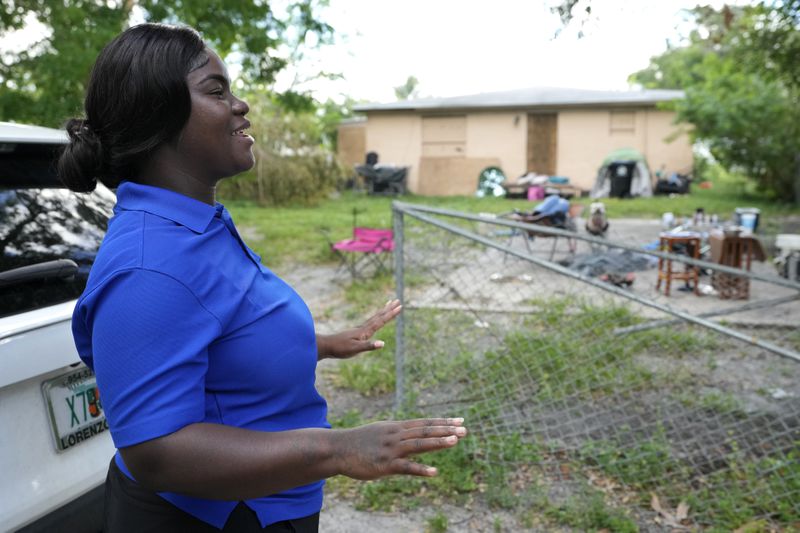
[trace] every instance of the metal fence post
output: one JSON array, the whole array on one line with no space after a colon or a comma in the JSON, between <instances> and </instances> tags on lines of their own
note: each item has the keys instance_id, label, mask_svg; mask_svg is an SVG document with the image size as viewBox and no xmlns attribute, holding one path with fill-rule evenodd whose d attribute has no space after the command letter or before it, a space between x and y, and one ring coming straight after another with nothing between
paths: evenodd
<instances>
[{"instance_id":1,"label":"metal fence post","mask_svg":"<svg viewBox=\"0 0 800 533\"><path fill-rule=\"evenodd\" d=\"M393 212L394 249L394 273L396 288L396 298L404 305L404 258L403 254L404 234L404 218L402 209L394 202L392 206ZM396 335L395 366L396 378L394 408L394 415L398 414L402 408L404 400L404 348L405 344L404 333L404 313L401 312L396 319Z\"/></svg>"}]
</instances>

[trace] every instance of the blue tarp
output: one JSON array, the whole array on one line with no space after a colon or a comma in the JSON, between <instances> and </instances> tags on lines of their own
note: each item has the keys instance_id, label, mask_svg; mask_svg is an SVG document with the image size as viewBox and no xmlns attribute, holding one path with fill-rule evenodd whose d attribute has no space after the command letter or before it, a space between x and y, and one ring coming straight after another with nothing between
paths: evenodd
<instances>
[{"instance_id":1,"label":"blue tarp","mask_svg":"<svg viewBox=\"0 0 800 533\"><path fill-rule=\"evenodd\" d=\"M569 210L569 202L557 195L552 195L547 197L544 201L539 204L534 208L534 212L540 215L551 216L560 213L566 214Z\"/></svg>"}]
</instances>

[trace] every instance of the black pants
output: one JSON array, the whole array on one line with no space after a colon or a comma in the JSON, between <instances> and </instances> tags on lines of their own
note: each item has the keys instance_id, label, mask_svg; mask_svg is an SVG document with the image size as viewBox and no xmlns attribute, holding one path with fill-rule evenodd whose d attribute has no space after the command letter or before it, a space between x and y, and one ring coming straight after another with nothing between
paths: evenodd
<instances>
[{"instance_id":1,"label":"black pants","mask_svg":"<svg viewBox=\"0 0 800 533\"><path fill-rule=\"evenodd\" d=\"M112 458L105 486L105 504L104 533L182 532L217 533L221 530L179 509L153 492L142 487L127 477ZM229 517L222 532L318 533L319 513L304 518L282 521L262 528L255 512L240 501Z\"/></svg>"}]
</instances>

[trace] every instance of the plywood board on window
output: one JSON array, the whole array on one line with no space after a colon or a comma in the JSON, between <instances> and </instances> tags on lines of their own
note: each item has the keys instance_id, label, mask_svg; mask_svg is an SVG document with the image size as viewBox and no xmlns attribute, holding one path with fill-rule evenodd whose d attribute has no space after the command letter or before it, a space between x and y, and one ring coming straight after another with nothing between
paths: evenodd
<instances>
[{"instance_id":1,"label":"plywood board on window","mask_svg":"<svg viewBox=\"0 0 800 533\"><path fill-rule=\"evenodd\" d=\"M459 143L449 142L447 143L424 143L422 146L422 157L465 157L465 143Z\"/></svg>"},{"instance_id":2,"label":"plywood board on window","mask_svg":"<svg viewBox=\"0 0 800 533\"><path fill-rule=\"evenodd\" d=\"M473 195L477 189L479 174L488 167L500 167L500 160L496 158L472 158L460 157L448 158L438 157L428 158L423 156L420 160L419 180L416 193L424 195Z\"/></svg>"},{"instance_id":3,"label":"plywood board on window","mask_svg":"<svg viewBox=\"0 0 800 533\"><path fill-rule=\"evenodd\" d=\"M349 166L351 166L364 163L366 154L366 123L361 124L347 125L339 125L337 140L337 154L341 162Z\"/></svg>"},{"instance_id":4,"label":"plywood board on window","mask_svg":"<svg viewBox=\"0 0 800 533\"><path fill-rule=\"evenodd\" d=\"M527 171L541 174L556 175L557 153L557 113L530 113L528 117L527 148Z\"/></svg>"}]
</instances>

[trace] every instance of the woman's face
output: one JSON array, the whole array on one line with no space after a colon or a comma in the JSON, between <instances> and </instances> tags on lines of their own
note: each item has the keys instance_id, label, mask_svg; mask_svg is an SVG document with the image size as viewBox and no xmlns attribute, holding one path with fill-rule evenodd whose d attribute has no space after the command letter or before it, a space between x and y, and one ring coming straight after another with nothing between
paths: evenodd
<instances>
[{"instance_id":1,"label":"woman's face","mask_svg":"<svg viewBox=\"0 0 800 533\"><path fill-rule=\"evenodd\" d=\"M184 163L191 174L209 183L216 183L219 179L237 174L250 169L254 164L254 156L252 152L253 138L244 131L250 127L250 123L244 118L249 109L247 103L232 94L227 70L221 59L211 49L205 49L209 59L205 65L189 73L187 77L187 82L191 97L191 114L178 139L178 151L183 155Z\"/></svg>"}]
</instances>

